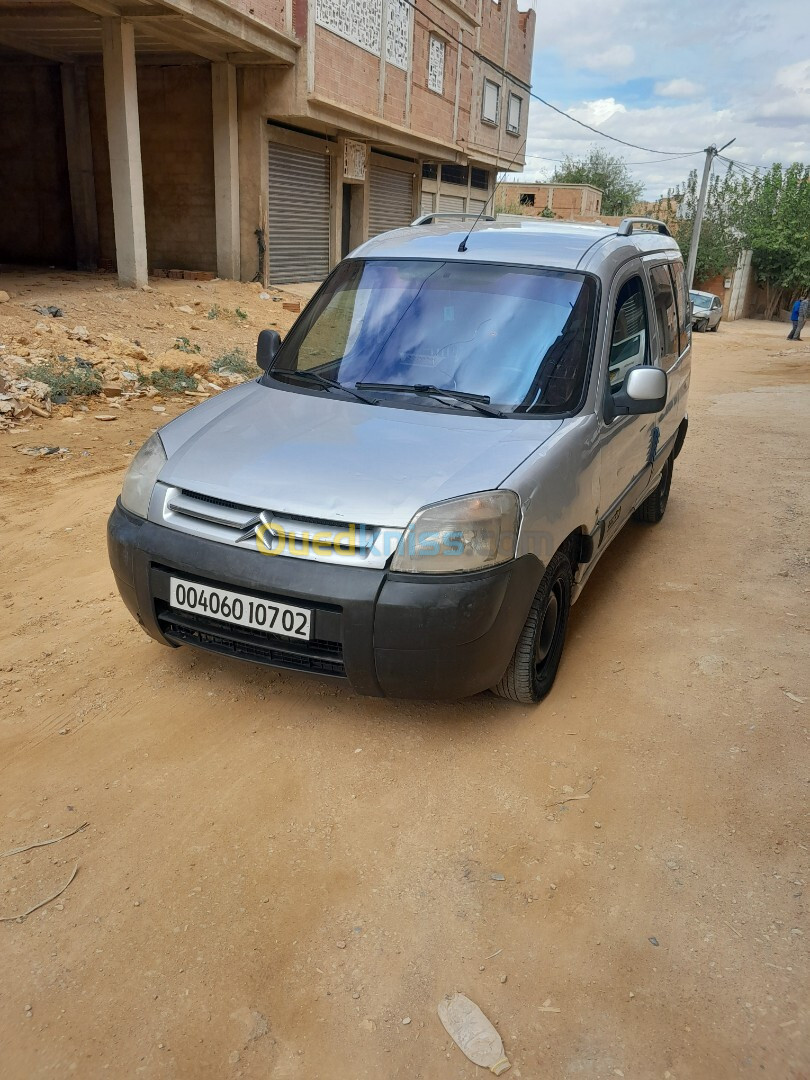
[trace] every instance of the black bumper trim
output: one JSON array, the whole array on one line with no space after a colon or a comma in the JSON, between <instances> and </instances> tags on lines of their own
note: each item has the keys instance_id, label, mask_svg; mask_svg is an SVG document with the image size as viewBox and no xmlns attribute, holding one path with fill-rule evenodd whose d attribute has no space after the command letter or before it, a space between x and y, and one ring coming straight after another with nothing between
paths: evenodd
<instances>
[{"instance_id":1,"label":"black bumper trim","mask_svg":"<svg viewBox=\"0 0 810 1080\"><path fill-rule=\"evenodd\" d=\"M412 576L365 568L264 555L257 551L234 548L132 517L118 504L109 518L108 547L115 578L125 604L150 636L168 645L190 644L223 654L270 665L347 678L358 693L392 697L461 698L494 686L506 669L545 568L533 554L478 574ZM169 607L168 576L172 573L306 606L313 610L313 640L306 643L233 626L206 617L177 612Z\"/></svg>"}]
</instances>

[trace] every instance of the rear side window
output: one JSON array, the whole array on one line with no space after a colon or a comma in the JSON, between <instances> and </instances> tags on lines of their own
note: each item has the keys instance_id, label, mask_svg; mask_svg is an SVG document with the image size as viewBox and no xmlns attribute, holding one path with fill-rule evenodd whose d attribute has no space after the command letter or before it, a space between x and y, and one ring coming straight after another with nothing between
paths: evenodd
<instances>
[{"instance_id":1,"label":"rear side window","mask_svg":"<svg viewBox=\"0 0 810 1080\"><path fill-rule=\"evenodd\" d=\"M679 335L678 318L674 292L668 266L663 264L651 267L650 274L652 285L655 312L660 344L660 366L666 370L676 362L679 354Z\"/></svg>"},{"instance_id":2,"label":"rear side window","mask_svg":"<svg viewBox=\"0 0 810 1080\"><path fill-rule=\"evenodd\" d=\"M683 262L679 260L669 265L675 287L679 325L679 352L683 353L689 343L691 332L691 315L686 284L685 268Z\"/></svg>"},{"instance_id":3,"label":"rear side window","mask_svg":"<svg viewBox=\"0 0 810 1080\"><path fill-rule=\"evenodd\" d=\"M617 299L613 327L609 365L610 391L614 393L621 388L627 371L632 367L644 364L648 359L648 319L643 284L640 277L634 276L623 284Z\"/></svg>"}]
</instances>

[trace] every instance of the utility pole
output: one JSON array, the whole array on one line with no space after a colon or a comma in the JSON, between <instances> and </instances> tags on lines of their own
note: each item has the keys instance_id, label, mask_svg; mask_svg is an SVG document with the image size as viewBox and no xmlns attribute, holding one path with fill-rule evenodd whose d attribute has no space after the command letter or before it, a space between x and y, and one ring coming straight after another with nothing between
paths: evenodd
<instances>
[{"instance_id":1,"label":"utility pole","mask_svg":"<svg viewBox=\"0 0 810 1080\"><path fill-rule=\"evenodd\" d=\"M706 157L699 198L695 219L693 226L687 272L688 288L692 289L694 285L694 279L698 250L702 225L704 217L708 185L713 162L715 157L733 143L737 139L732 139L718 150L716 146L712 145L706 148L705 153Z\"/></svg>"}]
</instances>

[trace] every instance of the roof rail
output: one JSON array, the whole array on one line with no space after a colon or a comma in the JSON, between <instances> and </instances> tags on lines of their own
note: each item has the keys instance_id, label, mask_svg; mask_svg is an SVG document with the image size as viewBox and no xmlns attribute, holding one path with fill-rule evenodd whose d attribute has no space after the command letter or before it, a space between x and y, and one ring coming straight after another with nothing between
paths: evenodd
<instances>
[{"instance_id":1,"label":"roof rail","mask_svg":"<svg viewBox=\"0 0 810 1080\"><path fill-rule=\"evenodd\" d=\"M411 227L431 224L438 219L453 219L458 220L473 219L492 222L496 220L494 216L490 215L481 215L477 212L431 212L419 216L411 223Z\"/></svg>"},{"instance_id":2,"label":"roof rail","mask_svg":"<svg viewBox=\"0 0 810 1080\"><path fill-rule=\"evenodd\" d=\"M657 219L646 217L631 217L624 218L618 228L618 236L629 236L633 233L635 225L655 225L660 234L668 236L672 235L667 225L663 222Z\"/></svg>"}]
</instances>

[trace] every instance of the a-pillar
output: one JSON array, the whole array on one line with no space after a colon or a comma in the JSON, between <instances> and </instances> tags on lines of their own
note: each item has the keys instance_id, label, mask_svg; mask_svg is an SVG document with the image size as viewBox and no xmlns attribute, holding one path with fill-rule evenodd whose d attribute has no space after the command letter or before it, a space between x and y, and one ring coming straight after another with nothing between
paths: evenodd
<instances>
[{"instance_id":1,"label":"a-pillar","mask_svg":"<svg viewBox=\"0 0 810 1080\"><path fill-rule=\"evenodd\" d=\"M212 99L217 270L219 278L239 279L240 270L239 168L238 151L238 126L236 72L233 64L216 62L212 66Z\"/></svg>"},{"instance_id":2,"label":"a-pillar","mask_svg":"<svg viewBox=\"0 0 810 1080\"><path fill-rule=\"evenodd\" d=\"M77 268L81 270L96 270L98 262L98 227L90 123L85 68L66 64L61 69L62 95L68 170Z\"/></svg>"},{"instance_id":3,"label":"a-pillar","mask_svg":"<svg viewBox=\"0 0 810 1080\"><path fill-rule=\"evenodd\" d=\"M147 285L147 257L134 38L133 23L117 17L102 17L104 83L118 276L121 285L139 287Z\"/></svg>"}]
</instances>

